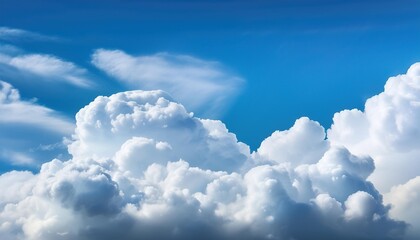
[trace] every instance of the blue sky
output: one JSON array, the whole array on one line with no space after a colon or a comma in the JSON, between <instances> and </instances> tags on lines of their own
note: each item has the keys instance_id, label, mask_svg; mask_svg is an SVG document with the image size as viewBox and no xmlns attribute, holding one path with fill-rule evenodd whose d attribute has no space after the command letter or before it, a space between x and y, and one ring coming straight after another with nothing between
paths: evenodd
<instances>
[{"instance_id":1,"label":"blue sky","mask_svg":"<svg viewBox=\"0 0 420 240\"><path fill-rule=\"evenodd\" d=\"M136 55L164 52L193 55L199 58L218 61L246 80L246 85L229 109L221 118L239 138L256 148L261 141L274 130L288 128L299 116L308 116L329 127L333 113L346 108L362 108L366 98L381 91L386 78L405 71L414 62L419 61L420 43L420 3L416 1L371 0L367 1L343 1L339 0L321 1L152 1L103 1L99 4L95 1L16 1L1 1L1 24L8 27L22 29L58 38L53 41L18 40L12 43L26 50L57 55L91 70L97 78L104 78L89 64L89 57L93 50L98 48L117 49ZM15 84L24 96L37 97L41 103L73 116L76 111L97 95L115 92L118 86L106 87L102 86L96 91L82 92L72 102L59 100L61 93L54 95L47 94L44 89L34 89L20 82Z\"/></svg>"},{"instance_id":2,"label":"blue sky","mask_svg":"<svg viewBox=\"0 0 420 240\"><path fill-rule=\"evenodd\" d=\"M0 239L136 239L140 236L149 239L418 239L420 235L420 174L419 170L420 136L420 0L369 0L189 1L164 1L106 0L100 1L0 0L0 224Z\"/></svg>"}]
</instances>

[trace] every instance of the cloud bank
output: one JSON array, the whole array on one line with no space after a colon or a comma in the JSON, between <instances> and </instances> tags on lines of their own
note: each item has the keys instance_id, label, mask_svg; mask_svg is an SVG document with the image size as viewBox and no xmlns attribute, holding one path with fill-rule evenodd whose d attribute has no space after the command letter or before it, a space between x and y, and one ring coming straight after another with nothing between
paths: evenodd
<instances>
[{"instance_id":1,"label":"cloud bank","mask_svg":"<svg viewBox=\"0 0 420 240\"><path fill-rule=\"evenodd\" d=\"M390 219L388 207L384 205L382 196L368 178L375 169L375 161L367 155L355 155L346 148L327 139L324 128L318 123L307 118L301 118L288 130L275 132L262 143L258 151L251 153L247 145L238 141L221 121L198 119L181 105L162 91L128 91L107 97L100 96L76 114L76 129L68 148L73 158L65 162L55 159L42 165L40 172L35 174L23 171L11 171L0 176L0 186L3 190L0 195L0 235L2 239L139 239L267 239L402 239L408 226L405 222ZM404 193L405 187L394 191Z\"/></svg>"},{"instance_id":2,"label":"cloud bank","mask_svg":"<svg viewBox=\"0 0 420 240\"><path fill-rule=\"evenodd\" d=\"M153 90L163 90L167 92L177 100L181 102L189 109L193 111L198 111L206 116L212 116L223 111L230 102L238 93L241 89L244 83L243 79L230 73L219 62L207 61L185 55L178 55L166 53L160 53L152 55L142 56L132 56L120 50L115 50L97 49L92 56L92 63L97 67L109 75L116 78L124 84L132 89Z\"/></svg>"}]
</instances>

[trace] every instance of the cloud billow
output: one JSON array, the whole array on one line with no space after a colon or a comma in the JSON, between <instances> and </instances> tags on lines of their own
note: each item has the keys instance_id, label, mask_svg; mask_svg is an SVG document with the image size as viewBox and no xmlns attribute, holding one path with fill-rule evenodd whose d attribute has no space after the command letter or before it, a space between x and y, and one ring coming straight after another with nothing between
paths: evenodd
<instances>
[{"instance_id":1,"label":"cloud billow","mask_svg":"<svg viewBox=\"0 0 420 240\"><path fill-rule=\"evenodd\" d=\"M100 96L78 112L75 132L68 147L73 158L64 162L56 159L43 164L39 173L13 171L0 176L0 188L5 189L0 195L0 237L4 239L225 239L401 239L407 227L406 223L390 219L388 214L389 208L384 206L381 195L367 178L374 170L374 160L367 156L354 155L344 147L333 144L325 137L325 130L318 123L305 118L298 119L293 127L283 132L277 132L265 140L257 152L251 153L247 145L238 141L221 121L198 119L163 91L138 91L118 93L108 97ZM288 154L280 155L287 150Z\"/></svg>"},{"instance_id":2,"label":"cloud billow","mask_svg":"<svg viewBox=\"0 0 420 240\"><path fill-rule=\"evenodd\" d=\"M420 214L419 199L420 172L418 167L420 152L420 63L415 63L408 69L407 73L389 78L385 85L383 92L366 100L364 112L356 109L342 111L334 115L332 128L328 131L328 138L335 144L345 146L357 155L370 155L375 161L376 169L369 178L384 195L385 202L392 205L390 213L394 218L404 220L410 224L409 233L410 239L418 239L420 232L419 216Z\"/></svg>"}]
</instances>

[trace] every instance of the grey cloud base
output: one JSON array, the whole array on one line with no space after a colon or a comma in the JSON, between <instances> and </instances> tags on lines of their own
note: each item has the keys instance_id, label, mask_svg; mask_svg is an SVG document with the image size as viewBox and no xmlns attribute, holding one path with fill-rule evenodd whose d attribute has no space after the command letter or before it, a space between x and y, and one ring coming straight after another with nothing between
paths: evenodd
<instances>
[{"instance_id":1,"label":"grey cloud base","mask_svg":"<svg viewBox=\"0 0 420 240\"><path fill-rule=\"evenodd\" d=\"M73 140L68 147L73 158L65 162L54 160L43 164L39 173L11 171L0 176L0 239L402 239L408 224L389 218L389 207L383 205L382 196L367 178L374 170L374 160L368 156L354 155L344 147L333 144L325 136L325 130L318 123L305 118L298 119L290 130L275 133L264 141L257 152L251 154L248 145L237 141L236 136L228 131L221 121L198 119L162 91L132 91L115 94L109 97L99 97L79 111Z\"/></svg>"}]
</instances>

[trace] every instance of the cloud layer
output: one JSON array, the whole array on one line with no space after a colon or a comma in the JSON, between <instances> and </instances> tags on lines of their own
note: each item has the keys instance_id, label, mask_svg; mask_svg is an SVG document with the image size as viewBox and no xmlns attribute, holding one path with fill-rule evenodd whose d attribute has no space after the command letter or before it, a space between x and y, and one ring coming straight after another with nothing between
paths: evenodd
<instances>
[{"instance_id":1,"label":"cloud layer","mask_svg":"<svg viewBox=\"0 0 420 240\"><path fill-rule=\"evenodd\" d=\"M244 143L238 142L234 134L230 133L221 121L205 120L194 117L180 104L161 91L131 91L115 94L109 97L98 97L76 115L77 124L69 150L73 158L65 162L56 160L43 164L39 174L13 171L0 176L0 187L4 190L0 196L0 236L5 239L136 239L140 236L145 239L300 239L401 239L407 227L405 223L393 220L388 215L389 209L383 205L382 196L366 178L375 170L373 158L353 155L345 148L331 144L325 137L325 131L318 123L305 118L298 119L290 130L275 133L264 141L258 151L252 154Z\"/></svg>"},{"instance_id":2,"label":"cloud layer","mask_svg":"<svg viewBox=\"0 0 420 240\"><path fill-rule=\"evenodd\" d=\"M115 50L97 49L92 56L92 63L97 67L109 75L119 80L131 89L154 90L160 89L166 91L192 111L198 111L203 114L213 116L226 108L230 101L241 90L244 80L228 72L222 65L217 62L203 60L186 55L178 55L166 53L161 53L145 56L132 56L120 50Z\"/></svg>"}]
</instances>

